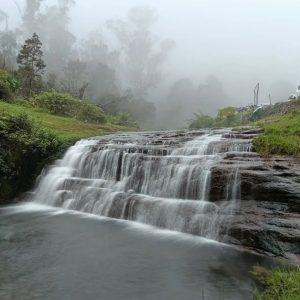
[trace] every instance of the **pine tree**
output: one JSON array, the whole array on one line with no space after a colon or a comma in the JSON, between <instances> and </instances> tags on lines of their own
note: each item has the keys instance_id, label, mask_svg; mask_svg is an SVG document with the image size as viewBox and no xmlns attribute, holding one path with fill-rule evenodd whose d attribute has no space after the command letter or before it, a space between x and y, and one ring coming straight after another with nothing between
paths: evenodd
<instances>
[{"instance_id":1,"label":"pine tree","mask_svg":"<svg viewBox=\"0 0 300 300\"><path fill-rule=\"evenodd\" d=\"M19 53L17 58L17 62L19 66L18 72L20 79L21 84L21 88L23 95L27 97L31 97L33 93L38 93L42 87L42 76L44 72L46 66L43 60L43 53L41 49L42 45L38 35L35 32L31 38L26 40Z\"/></svg>"}]
</instances>

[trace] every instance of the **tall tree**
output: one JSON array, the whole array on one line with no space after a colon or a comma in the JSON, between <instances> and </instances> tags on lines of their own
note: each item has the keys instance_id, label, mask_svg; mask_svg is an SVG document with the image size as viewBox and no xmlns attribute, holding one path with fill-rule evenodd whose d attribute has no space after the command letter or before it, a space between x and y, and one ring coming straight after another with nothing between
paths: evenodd
<instances>
[{"instance_id":1,"label":"tall tree","mask_svg":"<svg viewBox=\"0 0 300 300\"><path fill-rule=\"evenodd\" d=\"M47 64L49 73L55 73L57 74L62 73L64 67L70 58L72 47L76 40L75 36L68 30L69 20L69 13L71 8L76 2L72 0L57 0L55 4L44 6L45 0L26 0L26 5L23 14L23 22L20 29L24 36L30 35L36 31L43 41L44 57L45 61Z\"/></svg>"},{"instance_id":2,"label":"tall tree","mask_svg":"<svg viewBox=\"0 0 300 300\"><path fill-rule=\"evenodd\" d=\"M22 17L23 22L22 24L21 31L23 32L24 36L28 36L34 32L40 32L40 21L40 11L41 5L44 0L26 0L26 2Z\"/></svg>"},{"instance_id":3,"label":"tall tree","mask_svg":"<svg viewBox=\"0 0 300 300\"><path fill-rule=\"evenodd\" d=\"M62 82L64 91L69 93L75 97L79 97L80 91L80 90L87 82L87 80L86 63L81 61L77 59L78 60L70 60L64 68L63 78Z\"/></svg>"},{"instance_id":4,"label":"tall tree","mask_svg":"<svg viewBox=\"0 0 300 300\"><path fill-rule=\"evenodd\" d=\"M107 95L118 95L118 89L117 78L116 74L119 67L119 53L116 51L111 51L105 41L100 31L95 31L90 34L88 38L82 41L80 49L80 55L86 63L87 76L88 86L86 91L88 98L94 101L99 103L100 99L103 97L107 99Z\"/></svg>"},{"instance_id":5,"label":"tall tree","mask_svg":"<svg viewBox=\"0 0 300 300\"><path fill-rule=\"evenodd\" d=\"M134 94L138 97L143 97L147 95L148 91L159 83L161 75L161 67L165 61L170 51L175 45L173 41L167 40L161 41L152 34L151 28L157 19L155 10L146 6L139 6L131 9L126 21L118 20L111 20L107 22L108 28L112 31L119 42L122 50L124 65L125 66L123 80L127 78Z\"/></svg>"},{"instance_id":6,"label":"tall tree","mask_svg":"<svg viewBox=\"0 0 300 300\"><path fill-rule=\"evenodd\" d=\"M41 26L41 37L44 43L45 56L45 60L47 64L49 72L56 73L62 73L63 69L66 65L70 59L72 55L72 48L76 40L75 36L70 32L68 27L70 19L69 18L70 9L71 9L75 2L71 0L59 0L57 5L53 5L46 8L44 13L41 16L42 19L40 20Z\"/></svg>"},{"instance_id":7,"label":"tall tree","mask_svg":"<svg viewBox=\"0 0 300 300\"><path fill-rule=\"evenodd\" d=\"M42 76L44 73L46 65L43 60L43 53L41 49L42 45L38 35L35 32L32 37L26 40L19 53L17 58L17 62L19 66L18 72L21 83L21 89L25 97L31 97L33 93L40 92L42 85Z\"/></svg>"},{"instance_id":8,"label":"tall tree","mask_svg":"<svg viewBox=\"0 0 300 300\"><path fill-rule=\"evenodd\" d=\"M17 45L16 36L14 32L10 31L6 31L4 32L0 32L0 68L7 69L5 70L11 71L14 69L16 60L17 49Z\"/></svg>"}]
</instances>

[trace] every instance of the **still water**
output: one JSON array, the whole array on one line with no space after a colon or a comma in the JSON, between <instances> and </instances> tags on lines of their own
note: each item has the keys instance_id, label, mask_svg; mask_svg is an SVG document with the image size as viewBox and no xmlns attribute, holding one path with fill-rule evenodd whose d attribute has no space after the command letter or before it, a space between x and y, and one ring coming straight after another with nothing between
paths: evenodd
<instances>
[{"instance_id":1,"label":"still water","mask_svg":"<svg viewBox=\"0 0 300 300\"><path fill-rule=\"evenodd\" d=\"M75 300L79 299L128 300L152 300L163 299L182 300L197 299L201 300L252 299L252 293L255 283L250 272L253 266L258 265L268 266L275 263L271 259L246 252L206 239L185 234L156 229L152 227L125 221L112 219L31 204L0 209L0 300L16 299L20 300L51 299Z\"/></svg>"}]
</instances>

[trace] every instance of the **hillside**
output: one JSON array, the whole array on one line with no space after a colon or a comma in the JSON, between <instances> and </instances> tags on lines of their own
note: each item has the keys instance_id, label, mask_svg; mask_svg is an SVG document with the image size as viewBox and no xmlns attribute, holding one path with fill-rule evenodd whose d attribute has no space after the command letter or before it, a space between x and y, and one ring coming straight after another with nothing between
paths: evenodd
<instances>
[{"instance_id":1,"label":"hillside","mask_svg":"<svg viewBox=\"0 0 300 300\"><path fill-rule=\"evenodd\" d=\"M61 157L68 147L69 147L81 138L103 135L118 131L129 131L138 130L138 127L129 127L112 124L112 121L116 122L120 121L116 117L106 116L106 122L101 124L84 122L73 118L54 115L32 107L24 107L29 104L25 102L21 105L2 102L0 100L0 204L8 202L21 193L26 191L31 188L36 178L44 166L57 158Z\"/></svg>"},{"instance_id":2,"label":"hillside","mask_svg":"<svg viewBox=\"0 0 300 300\"><path fill-rule=\"evenodd\" d=\"M255 148L262 156L277 155L291 155L298 158L300 154L300 98L290 101L276 103L276 104L260 108L256 110L250 107L243 110L233 107L227 107L220 109L216 117L212 117L207 115L195 114L195 118L190 122L189 129L209 128L232 127L236 130L248 125L258 125L264 129L264 133L254 139Z\"/></svg>"},{"instance_id":3,"label":"hillside","mask_svg":"<svg viewBox=\"0 0 300 300\"><path fill-rule=\"evenodd\" d=\"M292 155L297 158L299 158L300 152L300 99L291 101L279 103L261 110L260 115L259 113L260 119L255 123L264 129L264 133L253 140L256 150L264 156L275 155Z\"/></svg>"},{"instance_id":4,"label":"hillside","mask_svg":"<svg viewBox=\"0 0 300 300\"><path fill-rule=\"evenodd\" d=\"M65 140L70 139L74 140L86 137L102 135L107 134L118 131L125 131L138 130L138 127L129 127L116 125L109 122L102 124L89 123L80 121L73 118L65 117L49 114L40 110L36 109L15 104L12 104L0 101L0 118L10 115L26 114L40 127L48 130L55 134L58 137Z\"/></svg>"}]
</instances>

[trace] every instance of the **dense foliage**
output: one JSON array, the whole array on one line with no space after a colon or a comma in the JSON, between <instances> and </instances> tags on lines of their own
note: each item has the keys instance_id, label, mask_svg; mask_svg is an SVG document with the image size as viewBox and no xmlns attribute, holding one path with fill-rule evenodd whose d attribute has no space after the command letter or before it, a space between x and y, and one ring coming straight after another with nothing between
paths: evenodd
<instances>
[{"instance_id":1,"label":"dense foliage","mask_svg":"<svg viewBox=\"0 0 300 300\"><path fill-rule=\"evenodd\" d=\"M86 101L82 101L73 97L69 94L54 92L45 92L35 96L31 99L31 103L37 108L39 108L49 113L61 116L73 117L79 120L87 122L98 123L105 123L106 119L103 111L100 107Z\"/></svg>"},{"instance_id":2,"label":"dense foliage","mask_svg":"<svg viewBox=\"0 0 300 300\"><path fill-rule=\"evenodd\" d=\"M191 122L189 126L189 128L193 129L200 128L211 128L215 126L215 119L212 117L208 115L199 114L195 114L195 117Z\"/></svg>"},{"instance_id":3,"label":"dense foliage","mask_svg":"<svg viewBox=\"0 0 300 300\"><path fill-rule=\"evenodd\" d=\"M139 126L138 123L133 119L132 118L129 114L125 113L121 113L114 115L110 116L110 119L112 123L117 125L130 127L133 128L137 128L138 130Z\"/></svg>"},{"instance_id":4,"label":"dense foliage","mask_svg":"<svg viewBox=\"0 0 300 300\"><path fill-rule=\"evenodd\" d=\"M106 134L117 131L123 130L138 130L137 124L129 117L125 115L112 116L108 116L108 123L102 124L83 122L74 118L57 116L35 108L27 101L22 100L15 103L0 102L0 203L13 199L16 195L29 189L45 164L62 155L65 150L77 140L81 138ZM94 115L89 110L90 104L87 103L88 111L82 110L83 114L87 114L90 119ZM126 128L116 124L126 123ZM92 112L95 107L91 107Z\"/></svg>"},{"instance_id":5,"label":"dense foliage","mask_svg":"<svg viewBox=\"0 0 300 300\"><path fill-rule=\"evenodd\" d=\"M9 101L11 101L13 98L13 94L16 90L18 87L18 83L16 79L6 71L4 70L0 70L0 100Z\"/></svg>"},{"instance_id":6,"label":"dense foliage","mask_svg":"<svg viewBox=\"0 0 300 300\"><path fill-rule=\"evenodd\" d=\"M274 270L272 271L261 268L256 268L254 273L265 287L265 292L260 292L256 291L255 296L255 300L299 300L300 290L300 267L293 270Z\"/></svg>"},{"instance_id":7,"label":"dense foliage","mask_svg":"<svg viewBox=\"0 0 300 300\"><path fill-rule=\"evenodd\" d=\"M195 118L190 122L189 127L191 129L203 128L224 127L230 127L244 125L251 121L252 109L240 111L236 108L232 107L225 107L219 111L215 118L207 115L199 114L195 114Z\"/></svg>"},{"instance_id":8,"label":"dense foliage","mask_svg":"<svg viewBox=\"0 0 300 300\"><path fill-rule=\"evenodd\" d=\"M52 1L48 0L24 0L23 6L19 9L22 16L18 25L12 30L8 21L9 15L3 11L3 19L0 12L0 26L6 22L6 26L0 28L0 68L16 72L20 83L19 96L27 99L44 91L53 91L67 93L81 100L88 99L92 102L101 106L105 112L110 114L127 113L133 118L144 124L152 125L156 110L155 106L149 99L149 93L160 83L162 67L172 49L176 45L170 40L161 40L158 36L154 36L151 26L157 21L155 10L146 6L140 6L132 8L124 20L107 20L104 25L108 36L104 37L99 31L94 31L87 34L85 39L77 40L70 30L70 13L75 1L69 0ZM80 120L91 115L92 107L87 105L78 113ZM108 103L102 107L102 99L107 98L107 94L111 96ZM129 101L122 101L130 95ZM116 43L110 43L111 39L115 39ZM91 120L95 121L95 115Z\"/></svg>"},{"instance_id":9,"label":"dense foliage","mask_svg":"<svg viewBox=\"0 0 300 300\"><path fill-rule=\"evenodd\" d=\"M44 129L38 128L30 119L26 114L21 114L15 116L9 115L1 116L0 121L0 200L4 201L10 199L15 196L20 192L22 192L29 188L45 163L50 157L58 154L61 149L61 145L55 135Z\"/></svg>"}]
</instances>

